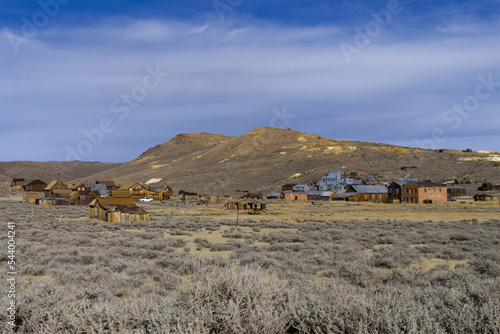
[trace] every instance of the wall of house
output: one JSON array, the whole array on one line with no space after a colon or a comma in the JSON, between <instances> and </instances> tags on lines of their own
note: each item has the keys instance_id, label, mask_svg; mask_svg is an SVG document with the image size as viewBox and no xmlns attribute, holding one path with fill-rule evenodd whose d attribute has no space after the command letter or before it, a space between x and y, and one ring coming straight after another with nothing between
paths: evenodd
<instances>
[{"instance_id":1,"label":"wall of house","mask_svg":"<svg viewBox=\"0 0 500 334\"><path fill-rule=\"evenodd\" d=\"M284 193L284 199L287 200L308 200L308 194L306 193Z\"/></svg>"}]
</instances>

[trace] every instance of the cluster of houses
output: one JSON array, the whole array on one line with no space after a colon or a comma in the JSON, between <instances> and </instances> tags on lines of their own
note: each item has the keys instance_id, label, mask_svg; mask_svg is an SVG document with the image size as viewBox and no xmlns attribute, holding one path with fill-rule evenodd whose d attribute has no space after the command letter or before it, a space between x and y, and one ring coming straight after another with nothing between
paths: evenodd
<instances>
[{"instance_id":1,"label":"cluster of houses","mask_svg":"<svg viewBox=\"0 0 500 334\"><path fill-rule=\"evenodd\" d=\"M375 184L374 177L362 172L355 171L343 174L338 170L328 172L328 174L317 181L314 187L303 184L289 184L283 185L281 191L274 192L267 198L272 199L295 200L307 200L318 201L322 200L341 201L374 202L432 204L445 203L450 200L468 195L465 187L459 185L472 183L468 177L456 179L453 186L427 181L422 181L415 178L405 178L385 184ZM500 187L485 183L478 189L484 191L500 189ZM474 200L494 200L494 196L483 194L476 194ZM405 170L413 170L418 167L401 167Z\"/></svg>"},{"instance_id":2,"label":"cluster of houses","mask_svg":"<svg viewBox=\"0 0 500 334\"><path fill-rule=\"evenodd\" d=\"M11 185L12 190L26 191L26 201L41 205L88 205L90 209L90 217L110 222L149 220L149 214L143 209L136 205L136 201L144 198L155 201L175 200L186 202L225 204L227 209L246 209L253 212L258 212L265 209L265 204L261 206L252 202L230 202L231 196L217 196L213 198L206 194L199 194L182 190L175 196L171 188L164 183L160 184L147 185L137 182L132 182L118 185L113 181L97 181L91 184L84 184L80 182L73 184L62 182L58 173L57 179L48 184L40 180L34 180L28 183L22 178L13 178ZM467 192L466 188L460 185L472 183L468 177L456 179L453 186L441 184L429 181L422 181L415 178L405 178L385 184L376 184L374 177L362 172L356 171L345 173L336 170L330 172L312 185L300 184L286 184L282 186L281 190L269 195L267 199L298 201L344 201L398 203L424 203L433 204L444 203L455 198L466 196ZM267 198L261 193L237 190L244 194L238 198L246 200L261 200ZM494 185L490 183L484 183L477 189L483 191L500 190L500 185ZM473 199L484 201L496 200L493 196L486 194L476 194ZM403 167L409 170L417 167Z\"/></svg>"},{"instance_id":3,"label":"cluster of houses","mask_svg":"<svg viewBox=\"0 0 500 334\"><path fill-rule=\"evenodd\" d=\"M90 209L90 217L112 222L144 220L149 220L149 214L143 209L137 206L135 201L141 198L148 198L159 201L164 200L173 199L173 192L171 188L165 184L145 186L137 182L126 183L120 186L116 185L114 181L97 181L92 184L83 184L79 182L75 184L67 184L60 180L60 174L58 178L48 184L40 180L34 180L28 183L22 178L14 178L11 185L12 190L26 191L26 201L41 205L59 206L64 205L88 205Z\"/></svg>"}]
</instances>

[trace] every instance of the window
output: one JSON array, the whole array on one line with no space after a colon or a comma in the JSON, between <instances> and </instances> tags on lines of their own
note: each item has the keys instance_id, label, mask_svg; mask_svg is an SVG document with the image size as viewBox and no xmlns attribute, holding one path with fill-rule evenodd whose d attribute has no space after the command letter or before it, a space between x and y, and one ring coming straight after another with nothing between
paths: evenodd
<instances>
[{"instance_id":1,"label":"window","mask_svg":"<svg viewBox=\"0 0 500 334\"><path fill-rule=\"evenodd\" d=\"M428 189L424 188L424 192L427 192L427 190Z\"/></svg>"}]
</instances>

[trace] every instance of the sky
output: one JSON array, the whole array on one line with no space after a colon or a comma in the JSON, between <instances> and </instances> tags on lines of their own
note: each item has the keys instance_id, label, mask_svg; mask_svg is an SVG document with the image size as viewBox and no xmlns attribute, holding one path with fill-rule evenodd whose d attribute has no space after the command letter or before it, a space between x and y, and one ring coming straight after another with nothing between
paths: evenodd
<instances>
[{"instance_id":1,"label":"sky","mask_svg":"<svg viewBox=\"0 0 500 334\"><path fill-rule=\"evenodd\" d=\"M206 132L237 136L262 126L287 128L341 140L369 141L432 149L446 148L500 151L500 0L433 1L421 0L358 1L336 0L156 0L149 1L63 0L0 0L0 161L28 160L39 161L81 160L85 161L124 162L132 160L151 147L169 140L179 133Z\"/></svg>"}]
</instances>

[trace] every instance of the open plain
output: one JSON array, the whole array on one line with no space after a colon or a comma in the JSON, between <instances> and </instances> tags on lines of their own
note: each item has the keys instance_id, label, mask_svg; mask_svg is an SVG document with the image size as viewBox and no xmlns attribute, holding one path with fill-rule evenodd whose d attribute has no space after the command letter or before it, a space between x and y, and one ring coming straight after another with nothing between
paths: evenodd
<instances>
[{"instance_id":1,"label":"open plain","mask_svg":"<svg viewBox=\"0 0 500 334\"><path fill-rule=\"evenodd\" d=\"M16 224L18 287L18 314L16 331L23 333L364 333L500 333L500 206L498 202L484 203L461 201L438 205L326 202L316 205L306 202L289 202L269 201L267 212L257 215L227 210L221 205L204 205L169 202L156 202L140 205L150 212L151 221L112 224L89 219L87 206L47 207L26 203L21 194L5 191L0 199L3 230L9 221ZM7 262L7 253L2 255L2 264ZM2 275L8 270L2 265Z\"/></svg>"}]
</instances>

